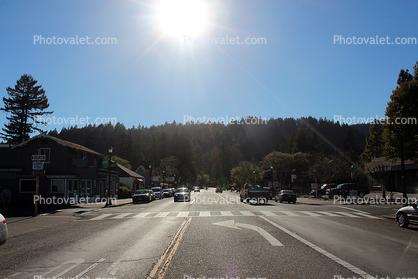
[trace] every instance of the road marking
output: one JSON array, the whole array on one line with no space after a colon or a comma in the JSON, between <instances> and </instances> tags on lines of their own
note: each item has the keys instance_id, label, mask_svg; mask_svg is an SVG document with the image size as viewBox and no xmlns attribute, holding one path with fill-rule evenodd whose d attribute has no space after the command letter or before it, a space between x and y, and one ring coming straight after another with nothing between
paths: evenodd
<instances>
[{"instance_id":1,"label":"road marking","mask_svg":"<svg viewBox=\"0 0 418 279\"><path fill-rule=\"evenodd\" d=\"M235 216L229 211L220 211L222 216Z\"/></svg>"},{"instance_id":2,"label":"road marking","mask_svg":"<svg viewBox=\"0 0 418 279\"><path fill-rule=\"evenodd\" d=\"M106 259L104 258L101 259L97 261L97 262L90 266L79 274L75 276L75 278L79 278L83 276L86 273L90 271L96 267L98 265ZM58 278L61 276L55 276Z\"/></svg>"},{"instance_id":3,"label":"road marking","mask_svg":"<svg viewBox=\"0 0 418 279\"><path fill-rule=\"evenodd\" d=\"M89 220L98 220L103 219L112 215L114 214L108 213L103 213L103 214Z\"/></svg>"},{"instance_id":4,"label":"road marking","mask_svg":"<svg viewBox=\"0 0 418 279\"><path fill-rule=\"evenodd\" d=\"M371 275L364 271L356 267L336 256L308 241L296 234L283 227L282 226L271 221L265 217L263 216L258 216L261 218L272 225L278 228L289 235L305 244L318 252L334 261L339 264L355 273L364 278L375 278L371 276Z\"/></svg>"},{"instance_id":5,"label":"road marking","mask_svg":"<svg viewBox=\"0 0 418 279\"><path fill-rule=\"evenodd\" d=\"M331 217L341 217L341 216L330 212L324 211L320 211L320 213Z\"/></svg>"},{"instance_id":6,"label":"road marking","mask_svg":"<svg viewBox=\"0 0 418 279\"><path fill-rule=\"evenodd\" d=\"M234 220L227 220L229 221L225 221L214 223L212 224L236 229L241 230L239 227L246 228L252 230L253 230L259 233L273 246L283 246L283 244L269 233L263 229L257 226L243 223L237 223L236 224Z\"/></svg>"},{"instance_id":7,"label":"road marking","mask_svg":"<svg viewBox=\"0 0 418 279\"><path fill-rule=\"evenodd\" d=\"M56 267L50 271L43 274L41 277L50 277L45 275L52 273L61 268L69 264L74 264L60 273L55 275L54 277L58 278L69 271L73 269L85 261L84 259L74 259L76 260L67 261Z\"/></svg>"},{"instance_id":8,"label":"road marking","mask_svg":"<svg viewBox=\"0 0 418 279\"><path fill-rule=\"evenodd\" d=\"M166 272L176 251L178 248L180 242L187 228L191 221L191 218L187 218L187 219L183 221L178 230L173 238L170 242L167 248L161 256L160 258L154 266L147 278L148 279L152 279L157 278L161 279L164 278ZM159 270L160 270L158 274L157 276L158 269Z\"/></svg>"},{"instance_id":9,"label":"road marking","mask_svg":"<svg viewBox=\"0 0 418 279\"><path fill-rule=\"evenodd\" d=\"M115 276L118 271L120 270L117 266L120 262L118 261L116 262L114 262L111 266L107 268L107 271L111 274L113 275L111 276Z\"/></svg>"},{"instance_id":10,"label":"road marking","mask_svg":"<svg viewBox=\"0 0 418 279\"><path fill-rule=\"evenodd\" d=\"M322 217L322 215L312 212L308 211L299 211L302 212L304 214L305 214L312 217Z\"/></svg>"},{"instance_id":11,"label":"road marking","mask_svg":"<svg viewBox=\"0 0 418 279\"><path fill-rule=\"evenodd\" d=\"M151 213L147 212L143 212L145 213L136 214L138 215L133 216L133 218L141 218L146 216Z\"/></svg>"},{"instance_id":12,"label":"road marking","mask_svg":"<svg viewBox=\"0 0 418 279\"><path fill-rule=\"evenodd\" d=\"M263 215L268 216L276 216L277 218L278 215L270 211L260 211Z\"/></svg>"},{"instance_id":13,"label":"road marking","mask_svg":"<svg viewBox=\"0 0 418 279\"><path fill-rule=\"evenodd\" d=\"M210 213L210 211L201 211L199 215L199 217L206 217L211 216Z\"/></svg>"},{"instance_id":14,"label":"road marking","mask_svg":"<svg viewBox=\"0 0 418 279\"><path fill-rule=\"evenodd\" d=\"M129 215L131 215L131 213L123 213L121 214L120 214L116 216L112 217L112 219L121 219Z\"/></svg>"},{"instance_id":15,"label":"road marking","mask_svg":"<svg viewBox=\"0 0 418 279\"><path fill-rule=\"evenodd\" d=\"M355 213L340 212L335 212L335 213L343 215L348 217L361 218L360 216L353 214Z\"/></svg>"},{"instance_id":16,"label":"road marking","mask_svg":"<svg viewBox=\"0 0 418 279\"><path fill-rule=\"evenodd\" d=\"M293 212L289 211L279 211L282 213L287 215L288 216L294 217L298 217L301 216Z\"/></svg>"},{"instance_id":17,"label":"road marking","mask_svg":"<svg viewBox=\"0 0 418 279\"><path fill-rule=\"evenodd\" d=\"M339 206L337 207L343 208L354 211L355 213L355 214L374 219L381 219L381 218L371 215L371 213L356 209L347 207Z\"/></svg>"},{"instance_id":18,"label":"road marking","mask_svg":"<svg viewBox=\"0 0 418 279\"><path fill-rule=\"evenodd\" d=\"M240 211L240 213L244 216L255 216L255 214L251 213L253 212L247 211Z\"/></svg>"},{"instance_id":19,"label":"road marking","mask_svg":"<svg viewBox=\"0 0 418 279\"><path fill-rule=\"evenodd\" d=\"M175 217L188 217L189 213L190 212L179 212L177 216Z\"/></svg>"},{"instance_id":20,"label":"road marking","mask_svg":"<svg viewBox=\"0 0 418 279\"><path fill-rule=\"evenodd\" d=\"M169 212L161 212L159 213L155 216L153 217L161 218L165 217L169 214L171 213Z\"/></svg>"}]
</instances>

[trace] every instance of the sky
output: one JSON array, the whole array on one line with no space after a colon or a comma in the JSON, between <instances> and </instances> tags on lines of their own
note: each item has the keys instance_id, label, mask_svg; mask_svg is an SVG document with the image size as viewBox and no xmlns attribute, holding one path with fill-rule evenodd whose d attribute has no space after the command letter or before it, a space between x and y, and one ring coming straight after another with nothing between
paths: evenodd
<instances>
[{"instance_id":1,"label":"sky","mask_svg":"<svg viewBox=\"0 0 418 279\"><path fill-rule=\"evenodd\" d=\"M76 125L80 127L106 122L121 123L128 128L194 120L225 120L250 116L265 118L297 118L310 116L354 124L377 118L382 118L401 69L412 69L418 59L417 1L369 0L338 1L222 0L170 0L137 0L112 1L104 0L0 0L0 97L7 97L6 87L13 87L23 74L31 74L46 92L53 114L44 118L50 124L38 127L48 131ZM6 123L6 113L0 111L0 127Z\"/></svg>"}]
</instances>

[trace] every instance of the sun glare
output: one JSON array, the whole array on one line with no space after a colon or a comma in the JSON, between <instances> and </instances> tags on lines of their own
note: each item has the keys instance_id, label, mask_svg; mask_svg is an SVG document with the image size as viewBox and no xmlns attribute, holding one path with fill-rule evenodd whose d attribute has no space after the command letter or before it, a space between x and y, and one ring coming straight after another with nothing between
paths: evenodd
<instances>
[{"instance_id":1,"label":"sun glare","mask_svg":"<svg viewBox=\"0 0 418 279\"><path fill-rule=\"evenodd\" d=\"M207 9L204 3L200 0L162 0L162 1L158 8L159 12L158 18L164 32L169 35L174 36L196 35L203 32L207 23Z\"/></svg>"}]
</instances>

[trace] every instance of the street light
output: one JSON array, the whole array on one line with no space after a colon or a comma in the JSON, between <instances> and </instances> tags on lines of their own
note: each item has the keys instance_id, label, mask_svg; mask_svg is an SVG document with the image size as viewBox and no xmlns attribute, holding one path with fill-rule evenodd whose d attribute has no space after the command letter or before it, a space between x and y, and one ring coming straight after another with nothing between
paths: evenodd
<instances>
[{"instance_id":1,"label":"street light","mask_svg":"<svg viewBox=\"0 0 418 279\"><path fill-rule=\"evenodd\" d=\"M152 164L150 164L149 167L149 180L150 178L149 189L153 188L152 187Z\"/></svg>"},{"instance_id":2,"label":"street light","mask_svg":"<svg viewBox=\"0 0 418 279\"><path fill-rule=\"evenodd\" d=\"M108 156L108 195L107 200L105 206L106 207L112 204L110 196L111 186L111 155L113 152L113 147L110 147L108 150L109 155Z\"/></svg>"}]
</instances>

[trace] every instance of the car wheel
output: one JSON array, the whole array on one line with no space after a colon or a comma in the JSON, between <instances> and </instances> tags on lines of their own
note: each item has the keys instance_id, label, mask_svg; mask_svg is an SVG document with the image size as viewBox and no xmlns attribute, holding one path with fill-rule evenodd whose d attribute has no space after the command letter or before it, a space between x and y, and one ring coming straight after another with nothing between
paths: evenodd
<instances>
[{"instance_id":1,"label":"car wheel","mask_svg":"<svg viewBox=\"0 0 418 279\"><path fill-rule=\"evenodd\" d=\"M296 204L296 201L294 201L293 204Z\"/></svg>"},{"instance_id":2,"label":"car wheel","mask_svg":"<svg viewBox=\"0 0 418 279\"><path fill-rule=\"evenodd\" d=\"M283 202L280 198L280 203L282 203Z\"/></svg>"},{"instance_id":3,"label":"car wheel","mask_svg":"<svg viewBox=\"0 0 418 279\"><path fill-rule=\"evenodd\" d=\"M243 198L240 198L240 202L243 202Z\"/></svg>"},{"instance_id":4,"label":"car wheel","mask_svg":"<svg viewBox=\"0 0 418 279\"><path fill-rule=\"evenodd\" d=\"M399 227L406 228L408 225L409 224L407 218L404 213L399 213L396 218L396 221Z\"/></svg>"},{"instance_id":5,"label":"car wheel","mask_svg":"<svg viewBox=\"0 0 418 279\"><path fill-rule=\"evenodd\" d=\"M277 198L275 198L275 202L277 202Z\"/></svg>"}]
</instances>

